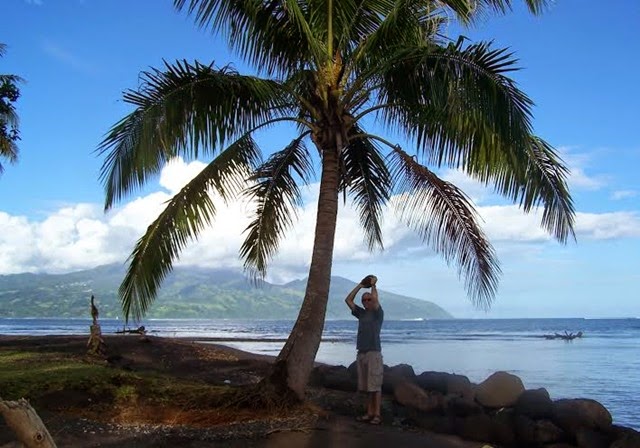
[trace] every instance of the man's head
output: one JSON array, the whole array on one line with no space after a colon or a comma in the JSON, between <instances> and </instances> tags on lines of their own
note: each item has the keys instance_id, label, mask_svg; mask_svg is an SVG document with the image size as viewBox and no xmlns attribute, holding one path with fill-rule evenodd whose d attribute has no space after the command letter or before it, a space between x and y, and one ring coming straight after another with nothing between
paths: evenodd
<instances>
[{"instance_id":1,"label":"man's head","mask_svg":"<svg viewBox=\"0 0 640 448\"><path fill-rule=\"evenodd\" d=\"M372 308L371 307L372 305L372 301L373 297L371 293L367 292L366 292L362 294L362 303L365 308L366 309Z\"/></svg>"}]
</instances>

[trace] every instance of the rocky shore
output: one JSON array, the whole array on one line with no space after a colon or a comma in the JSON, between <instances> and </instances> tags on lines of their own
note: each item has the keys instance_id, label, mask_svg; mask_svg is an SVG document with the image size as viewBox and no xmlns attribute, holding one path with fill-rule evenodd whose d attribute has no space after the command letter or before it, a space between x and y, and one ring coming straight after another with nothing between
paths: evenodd
<instances>
[{"instance_id":1,"label":"rocky shore","mask_svg":"<svg viewBox=\"0 0 640 448\"><path fill-rule=\"evenodd\" d=\"M59 447L117 447L121 448L182 447L317 447L366 446L370 448L385 448L389 446L447 448L526 447L568 448L640 448L640 435L634 430L614 425L610 414L601 404L589 399L552 400L544 389L526 390L520 378L505 372L497 372L479 384L473 384L465 376L439 372L416 373L410 365L386 366L383 390L383 424L379 426L356 422L354 417L362 412L364 397L356 393L355 367L319 365L313 371L308 392L308 403L274 414L259 410L231 411L216 398L220 392L254 383L268 372L273 358L251 354L220 345L189 340L128 335L104 336L109 355L104 359L87 359L85 336L0 337L0 397L12 400L25 395L41 416ZM15 441L14 436L0 417L0 446Z\"/></svg>"},{"instance_id":2,"label":"rocky shore","mask_svg":"<svg viewBox=\"0 0 640 448\"><path fill-rule=\"evenodd\" d=\"M518 376L505 372L496 372L477 385L472 383L466 376L441 372L428 371L416 374L411 365L401 364L394 366L385 366L383 389L384 399L383 417L394 424L414 426L438 433L457 435L464 439L484 442L506 447L585 448L640 448L640 433L632 429L613 424L610 412L599 402L586 398L552 400L546 388L527 390ZM356 364L348 366L318 366L313 370L311 382L313 386L349 392L355 391L357 382Z\"/></svg>"}]
</instances>

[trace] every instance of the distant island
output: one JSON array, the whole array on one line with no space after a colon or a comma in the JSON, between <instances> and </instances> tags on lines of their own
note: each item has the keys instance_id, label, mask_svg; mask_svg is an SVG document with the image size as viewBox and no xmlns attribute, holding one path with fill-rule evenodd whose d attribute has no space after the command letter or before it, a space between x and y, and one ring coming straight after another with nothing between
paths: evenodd
<instances>
[{"instance_id":1,"label":"distant island","mask_svg":"<svg viewBox=\"0 0 640 448\"><path fill-rule=\"evenodd\" d=\"M164 282L157 299L149 311L148 318L234 318L257 319L296 319L306 284L306 279L298 280L282 285L265 282L256 287L239 271L193 267L176 267ZM70 318L89 317L89 299L92 293L96 297L101 317L114 318L123 316L116 293L125 273L125 266L118 264L110 264L92 269L57 275L24 273L0 276L0 317L10 318L33 317L65 317ZM403 296L380 289L381 299L387 320L412 319L446 319L454 317L434 302ZM332 279L327 314L327 319L348 319L350 315L344 303L344 298L357 283L335 275Z\"/></svg>"}]
</instances>

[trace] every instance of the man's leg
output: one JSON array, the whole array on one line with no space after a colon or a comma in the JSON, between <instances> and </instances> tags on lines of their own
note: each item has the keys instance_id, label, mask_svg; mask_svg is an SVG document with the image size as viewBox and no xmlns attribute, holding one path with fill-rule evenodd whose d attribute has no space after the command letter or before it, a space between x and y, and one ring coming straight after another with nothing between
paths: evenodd
<instances>
[{"instance_id":1,"label":"man's leg","mask_svg":"<svg viewBox=\"0 0 640 448\"><path fill-rule=\"evenodd\" d=\"M371 394L372 402L372 413L369 415L380 416L381 414L381 391L376 391L378 392L374 392Z\"/></svg>"},{"instance_id":2,"label":"man's leg","mask_svg":"<svg viewBox=\"0 0 640 448\"><path fill-rule=\"evenodd\" d=\"M376 392L367 392L367 413L368 415L374 417L372 416L378 415L375 410L375 396Z\"/></svg>"}]
</instances>

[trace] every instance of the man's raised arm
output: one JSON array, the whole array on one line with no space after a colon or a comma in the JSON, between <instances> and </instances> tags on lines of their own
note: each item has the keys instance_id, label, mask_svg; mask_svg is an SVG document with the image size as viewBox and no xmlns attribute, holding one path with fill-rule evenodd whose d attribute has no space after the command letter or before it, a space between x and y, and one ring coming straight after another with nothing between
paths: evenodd
<instances>
[{"instance_id":1,"label":"man's raised arm","mask_svg":"<svg viewBox=\"0 0 640 448\"><path fill-rule=\"evenodd\" d=\"M362 287L362 286L363 285L359 284L346 296L345 301L348 307L353 311L356 305L355 306L354 300L357 294Z\"/></svg>"},{"instance_id":2,"label":"man's raised arm","mask_svg":"<svg viewBox=\"0 0 640 448\"><path fill-rule=\"evenodd\" d=\"M373 276L372 280L371 281L371 290L370 292L372 300L372 308L377 311L380 307L378 296L377 288L376 285L377 281L377 277Z\"/></svg>"}]
</instances>

